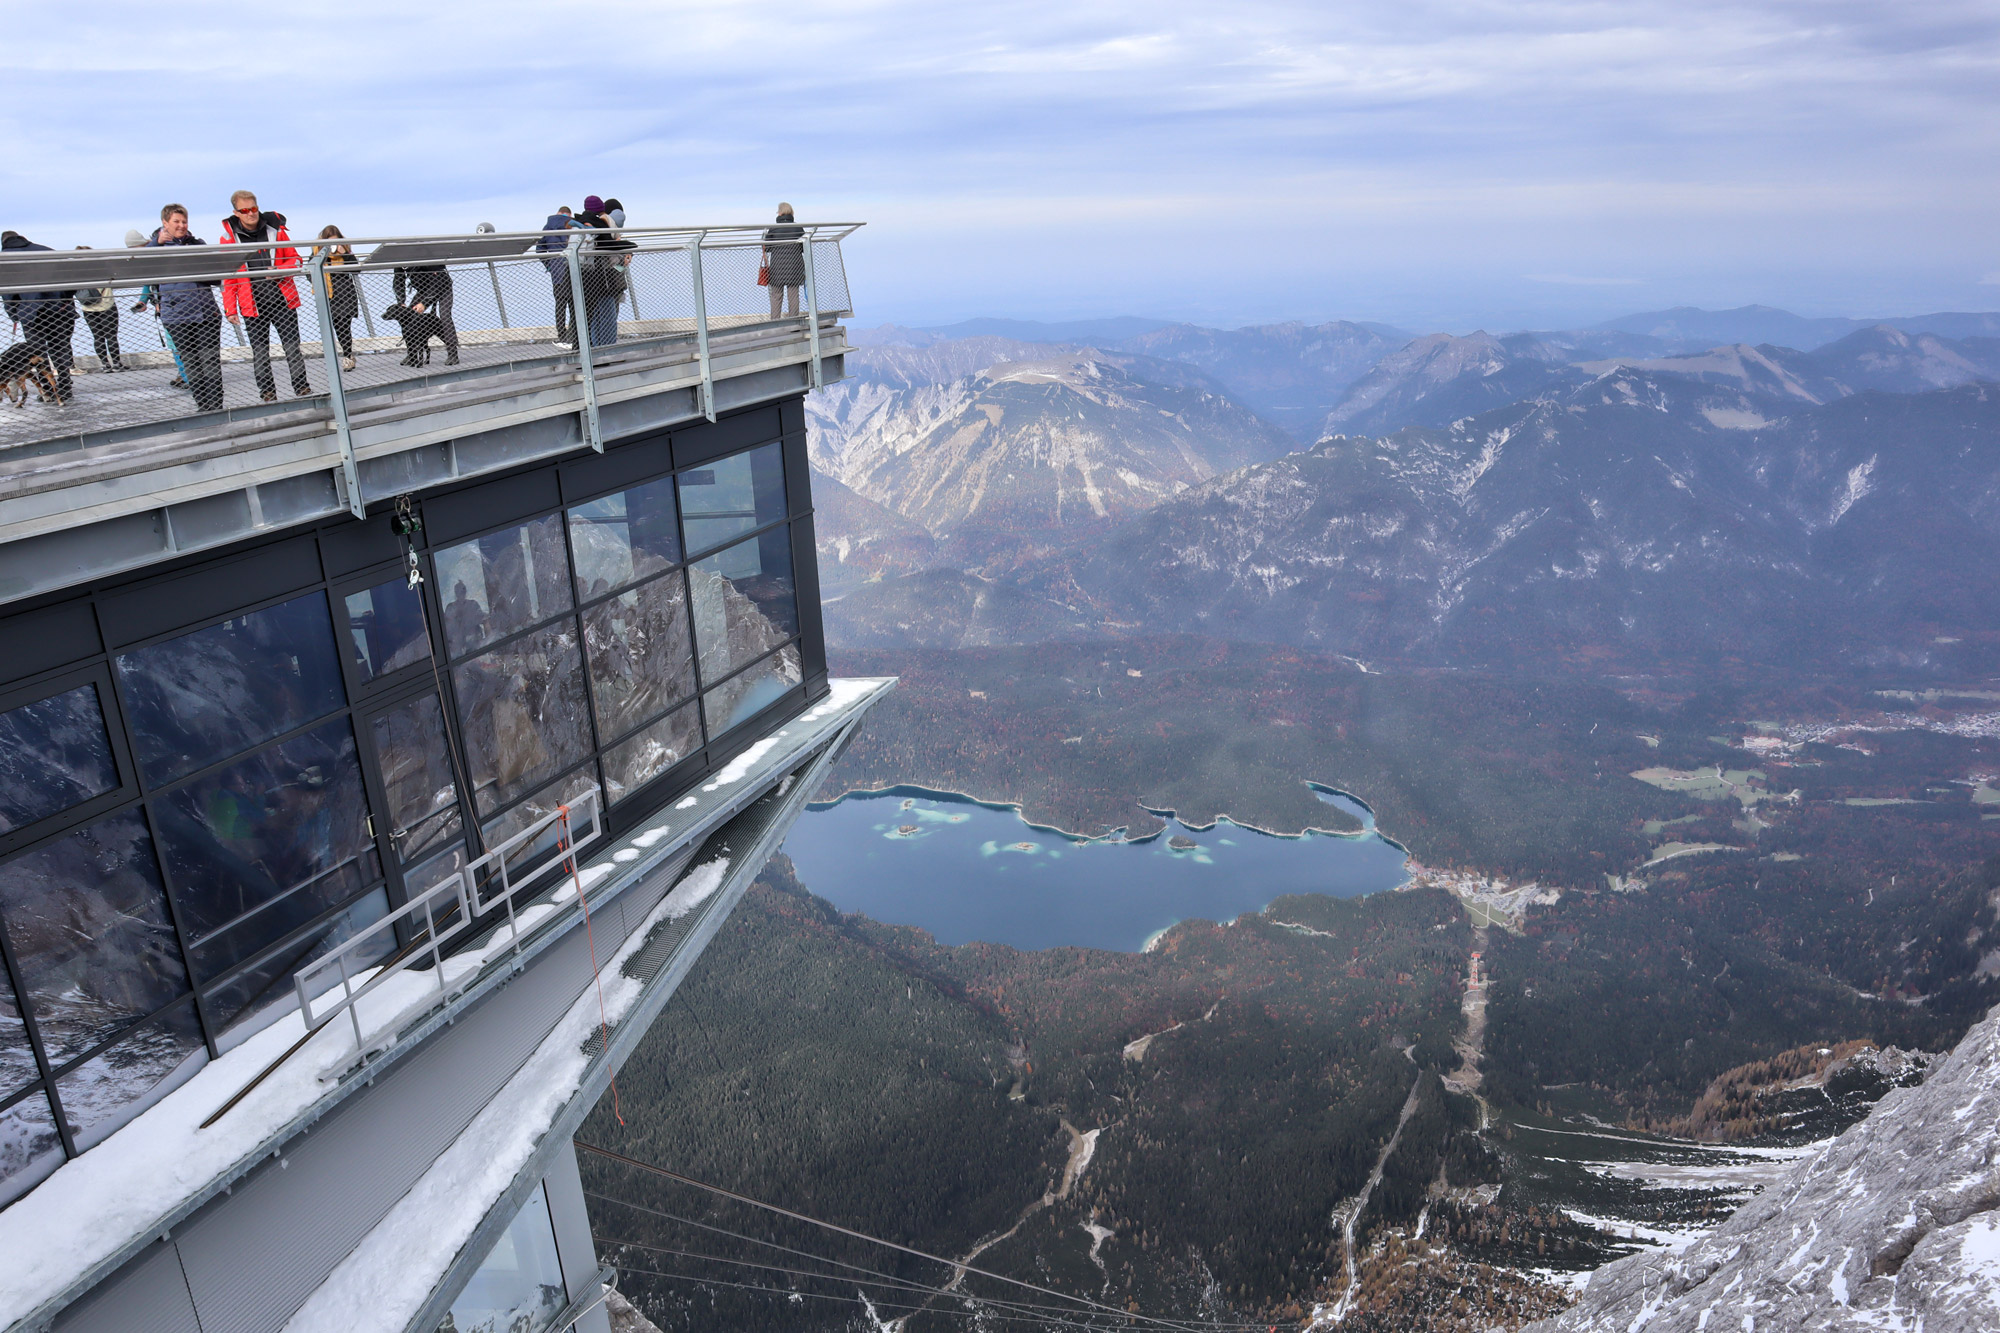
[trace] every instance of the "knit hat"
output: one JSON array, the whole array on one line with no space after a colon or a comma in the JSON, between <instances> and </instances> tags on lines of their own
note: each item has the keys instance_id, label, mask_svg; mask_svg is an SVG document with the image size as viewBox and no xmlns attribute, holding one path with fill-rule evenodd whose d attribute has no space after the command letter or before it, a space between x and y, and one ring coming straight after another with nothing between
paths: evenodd
<instances>
[{"instance_id":1,"label":"knit hat","mask_svg":"<svg viewBox=\"0 0 2000 1333\"><path fill-rule=\"evenodd\" d=\"M586 197L584 201L584 207L585 211L596 213L601 212L604 207L602 198L594 194Z\"/></svg>"},{"instance_id":2,"label":"knit hat","mask_svg":"<svg viewBox=\"0 0 2000 1333\"><path fill-rule=\"evenodd\" d=\"M125 238L125 245L129 248L143 247L147 241L146 236L137 229L128 229Z\"/></svg>"}]
</instances>

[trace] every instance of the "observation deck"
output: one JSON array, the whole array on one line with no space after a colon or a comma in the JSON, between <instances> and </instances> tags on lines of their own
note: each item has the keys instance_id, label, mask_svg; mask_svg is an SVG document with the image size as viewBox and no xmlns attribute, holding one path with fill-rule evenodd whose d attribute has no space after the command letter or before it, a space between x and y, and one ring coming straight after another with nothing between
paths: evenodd
<instances>
[{"instance_id":1,"label":"observation deck","mask_svg":"<svg viewBox=\"0 0 2000 1333\"><path fill-rule=\"evenodd\" d=\"M490 1329L606 1333L613 1275L596 1256L570 1137L706 947L890 681L828 678L802 399L844 371L845 224L502 233L256 246L166 246L115 252L3 253L0 279L48 376L30 367L22 405L0 404L0 1329L71 1333Z\"/></svg>"},{"instance_id":2,"label":"observation deck","mask_svg":"<svg viewBox=\"0 0 2000 1333\"><path fill-rule=\"evenodd\" d=\"M841 244L860 224L798 224L804 276L773 317L769 286L759 285L770 227L741 225L139 248L125 251L6 252L0 259L0 295L112 290L122 372L101 369L89 322L76 318L69 337L76 370L71 402L42 401L31 386L21 407L0 403L0 603L345 511L359 515L376 500L585 448L601 452L605 439L717 416L841 378L846 345L840 319L851 312ZM171 382L183 371L171 324L133 308L139 295L176 283L219 294L228 283L289 285L299 358L291 364L279 330L263 331L220 316L220 406L209 410ZM436 281L425 270L448 274L453 340L384 318ZM274 401L264 401L248 336L260 332L267 344ZM425 363L413 366L405 326L425 334ZM269 255L275 267L245 277L246 257Z\"/></svg>"}]
</instances>

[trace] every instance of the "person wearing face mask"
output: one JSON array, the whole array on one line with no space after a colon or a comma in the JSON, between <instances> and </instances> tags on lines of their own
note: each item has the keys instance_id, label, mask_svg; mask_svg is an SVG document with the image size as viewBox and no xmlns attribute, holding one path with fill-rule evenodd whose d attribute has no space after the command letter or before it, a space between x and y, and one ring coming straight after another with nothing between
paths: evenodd
<instances>
[{"instance_id":1,"label":"person wearing face mask","mask_svg":"<svg viewBox=\"0 0 2000 1333\"><path fill-rule=\"evenodd\" d=\"M765 231L762 264L767 275L772 320L781 317L781 303L789 300L789 315L796 316L800 313L800 293L805 280L805 265L803 245L800 240L805 234L804 229L795 225L792 204L780 203L776 217L777 225Z\"/></svg>"},{"instance_id":2,"label":"person wearing face mask","mask_svg":"<svg viewBox=\"0 0 2000 1333\"><path fill-rule=\"evenodd\" d=\"M290 246L252 251L242 270L254 276L228 279L223 286L224 313L242 330L251 347L255 379L263 401L274 402L277 396L270 360L269 338L273 330L278 334L290 372L291 387L298 397L312 393L301 346L297 310L301 298L293 278L271 276L282 270L299 268L300 256ZM222 220L219 245L289 241L284 215L260 210L256 194L240 189L231 196L232 215Z\"/></svg>"},{"instance_id":3,"label":"person wearing face mask","mask_svg":"<svg viewBox=\"0 0 2000 1333\"><path fill-rule=\"evenodd\" d=\"M201 281L164 281L151 288L152 303L183 370L185 380L200 411L217 411L223 407L223 384L221 366L221 316L209 289L219 284L216 279ZM169 204L161 210L161 225L146 244L153 246L204 245L203 240L190 234L187 209L179 204Z\"/></svg>"}]
</instances>

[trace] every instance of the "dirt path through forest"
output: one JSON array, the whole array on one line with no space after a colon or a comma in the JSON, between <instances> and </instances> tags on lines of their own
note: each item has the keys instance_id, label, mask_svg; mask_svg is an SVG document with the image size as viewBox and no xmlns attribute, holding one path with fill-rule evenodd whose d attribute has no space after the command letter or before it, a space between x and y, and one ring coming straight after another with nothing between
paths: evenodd
<instances>
[{"instance_id":1,"label":"dirt path through forest","mask_svg":"<svg viewBox=\"0 0 2000 1333\"><path fill-rule=\"evenodd\" d=\"M1474 950L1468 964L1465 992L1462 999L1462 1011L1466 1020L1464 1034L1453 1044L1461 1060L1460 1067L1443 1079L1450 1090L1479 1098L1483 1080L1480 1065L1483 1058L1487 1018L1487 998L1489 979L1486 973L1485 953L1488 947L1488 927L1475 924L1473 931ZM1485 1115L1484 1099L1480 1098L1483 1126Z\"/></svg>"},{"instance_id":2,"label":"dirt path through forest","mask_svg":"<svg viewBox=\"0 0 2000 1333\"><path fill-rule=\"evenodd\" d=\"M1358 1195L1342 1204L1336 1215L1342 1215L1343 1243L1347 1276L1347 1286L1332 1315L1333 1323L1343 1320L1359 1290L1360 1278L1356 1253L1356 1233L1372 1192L1379 1184L1387 1162L1397 1147L1402 1132L1415 1111L1422 1082L1420 1074L1413 1082L1410 1091L1400 1112L1396 1128L1380 1153L1367 1181Z\"/></svg>"}]
</instances>

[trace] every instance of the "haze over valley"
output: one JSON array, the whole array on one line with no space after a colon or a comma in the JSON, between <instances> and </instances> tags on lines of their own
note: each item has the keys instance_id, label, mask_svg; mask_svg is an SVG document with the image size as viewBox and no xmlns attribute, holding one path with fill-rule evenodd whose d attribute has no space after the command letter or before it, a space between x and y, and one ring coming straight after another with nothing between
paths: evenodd
<instances>
[{"instance_id":1,"label":"haze over valley","mask_svg":"<svg viewBox=\"0 0 2000 1333\"><path fill-rule=\"evenodd\" d=\"M1134 319L859 330L844 379L808 399L818 541L834 670L900 677L748 904L689 986L712 1038L670 1012L657 1035L660 1081L634 1134L757 1196L802 1201L1009 1274L1039 1273L1124 1308L1324 1329L1490 1329L1558 1314L1593 1329L1591 1272L1623 1255L1671 1254L1695 1241L1895 1090L1917 1087L2000 992L2000 317L1958 314L1853 322L1754 308L1661 311L1578 330L1447 334L1344 321L1223 330ZM1308 848L1373 822L1404 864L1371 894L1295 890ZM1089 914L1192 895L1221 905L1117 946ZM673 1287L640 1302L664 1328L767 1307Z\"/></svg>"}]
</instances>

